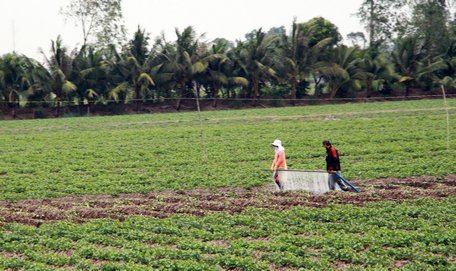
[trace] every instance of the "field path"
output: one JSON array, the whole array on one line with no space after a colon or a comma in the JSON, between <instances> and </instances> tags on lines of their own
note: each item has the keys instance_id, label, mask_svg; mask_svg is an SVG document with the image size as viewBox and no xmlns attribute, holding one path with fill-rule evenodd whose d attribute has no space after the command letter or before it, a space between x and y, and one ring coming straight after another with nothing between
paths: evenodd
<instances>
[{"instance_id":1,"label":"field path","mask_svg":"<svg viewBox=\"0 0 456 271\"><path fill-rule=\"evenodd\" d=\"M0 202L0 223L9 223L13 222L37 226L53 221L66 220L80 223L99 218L110 218L122 221L129 216L139 215L147 217L165 218L177 214L186 214L200 216L218 212L239 213L248 208L267 208L277 210L284 210L295 206L323 208L330 204L352 204L360 207L370 202L389 201L402 202L400 201L424 198L446 198L456 195L456 175L450 175L443 178L433 177L411 177L399 179L394 178L366 181L352 181L353 184L361 189L362 193L333 192L322 195L314 195L303 192L275 192L272 184L252 189L225 188L221 189L199 189L183 191L156 191L145 194L95 195L76 196L51 199L32 199L13 202Z\"/></svg>"}]
</instances>

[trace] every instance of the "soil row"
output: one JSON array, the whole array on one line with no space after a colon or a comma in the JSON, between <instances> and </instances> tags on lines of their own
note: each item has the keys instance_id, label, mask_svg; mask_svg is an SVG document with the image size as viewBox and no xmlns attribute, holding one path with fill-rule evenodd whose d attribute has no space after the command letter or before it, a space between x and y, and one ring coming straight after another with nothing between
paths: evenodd
<instances>
[{"instance_id":1,"label":"soil row","mask_svg":"<svg viewBox=\"0 0 456 271\"><path fill-rule=\"evenodd\" d=\"M362 193L346 192L332 192L319 195L315 195L302 191L296 191L276 192L273 184L252 189L233 188L215 189L200 189L181 191L155 191L145 194L95 195L78 196L50 199L32 199L13 202L0 202L0 223L19 223L36 226L46 223L62 220L66 220L81 223L100 218L110 218L122 221L129 216L139 216L163 218L178 214L186 214L201 216L219 212L234 213L239 213L248 208L265 208L277 210L284 210L295 206L323 208L330 204L349 204L361 206L371 202L388 201L398 202L421 198L445 198L456 195L456 175L450 175L443 178L435 177L414 177L399 179L392 178L367 181L352 181L353 184L361 189Z\"/></svg>"}]
</instances>

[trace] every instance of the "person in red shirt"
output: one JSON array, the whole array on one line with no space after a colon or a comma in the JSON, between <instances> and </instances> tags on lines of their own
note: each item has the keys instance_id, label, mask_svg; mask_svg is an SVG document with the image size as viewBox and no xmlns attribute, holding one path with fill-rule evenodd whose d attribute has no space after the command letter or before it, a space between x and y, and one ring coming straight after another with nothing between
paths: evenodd
<instances>
[{"instance_id":1,"label":"person in red shirt","mask_svg":"<svg viewBox=\"0 0 456 271\"><path fill-rule=\"evenodd\" d=\"M340 169L341 171L339 155L337 149L335 149L332 145L329 140L325 140L321 143L326 149L326 163L327 171L329 175L329 188L332 190L336 189L335 188L335 184L337 183L341 189L345 191L349 191L349 189L341 180L335 173L338 173L340 176Z\"/></svg>"},{"instance_id":2,"label":"person in red shirt","mask_svg":"<svg viewBox=\"0 0 456 271\"><path fill-rule=\"evenodd\" d=\"M286 158L284 146L283 148L282 143L279 139L276 139L271 145L273 146L275 151L274 158L274 159L271 165L271 170L273 173L273 178L275 182L278 186L280 190L284 190L283 182L285 181L283 176L285 175L283 174L279 174L280 170L286 170L287 168Z\"/></svg>"}]
</instances>

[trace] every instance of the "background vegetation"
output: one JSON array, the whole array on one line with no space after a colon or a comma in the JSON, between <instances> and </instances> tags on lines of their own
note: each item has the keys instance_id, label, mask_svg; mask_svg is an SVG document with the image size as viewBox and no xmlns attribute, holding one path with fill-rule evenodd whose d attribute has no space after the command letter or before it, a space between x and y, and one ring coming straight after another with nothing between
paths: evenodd
<instances>
[{"instance_id":1,"label":"background vegetation","mask_svg":"<svg viewBox=\"0 0 456 271\"><path fill-rule=\"evenodd\" d=\"M455 92L456 50L456 27L452 14L452 1L428 0L399 1L383 0L365 0L359 10L358 16L365 25L368 39L361 33L350 33L344 45L336 25L319 16L306 22L292 22L288 32L283 25L268 30L256 29L246 34L244 40L230 41L220 38L208 42L191 27L176 30L175 41L167 41L163 35L152 40L146 30L139 27L129 40L122 25L121 1L75 0L61 12L67 17L83 23L83 47L71 49L64 46L60 36L51 42L50 50L42 53L46 59L44 64L15 52L0 56L0 96L3 113L15 117L17 107L54 108L53 116L63 115L61 107L71 105L80 107L80 113L90 113L94 105L138 104L145 102L156 104L168 100L173 102L176 109L181 109L183 99L210 98L215 108L219 99L249 99L254 101L261 98L300 99L311 97L322 98L387 96L394 95L426 94L441 93L441 85L450 93ZM37 110L34 117L46 117L44 111Z\"/></svg>"}]
</instances>

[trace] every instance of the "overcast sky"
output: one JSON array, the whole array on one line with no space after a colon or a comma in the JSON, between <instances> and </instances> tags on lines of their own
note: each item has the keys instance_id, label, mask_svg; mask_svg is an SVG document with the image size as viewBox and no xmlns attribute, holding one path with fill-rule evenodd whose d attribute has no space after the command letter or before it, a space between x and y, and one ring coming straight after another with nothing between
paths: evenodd
<instances>
[{"instance_id":1,"label":"overcast sky","mask_svg":"<svg viewBox=\"0 0 456 271\"><path fill-rule=\"evenodd\" d=\"M316 17L321 16L335 24L344 38L351 32L364 31L358 19L355 15L363 0L195 0L122 0L122 6L125 24L129 33L129 40L139 24L153 38L164 32L168 40L175 40L174 28L182 29L190 25L194 27L199 35L205 33L207 41L216 38L225 38L229 40L244 39L244 34L261 27L266 31L273 27L285 26L288 31L295 16L298 22L304 22ZM42 62L43 58L39 51L40 47L48 54L51 42L60 34L65 45L71 49L82 44L82 30L71 21L67 21L59 12L60 8L66 6L69 0L0 0L0 38L0 55L14 51L24 54Z\"/></svg>"}]
</instances>

